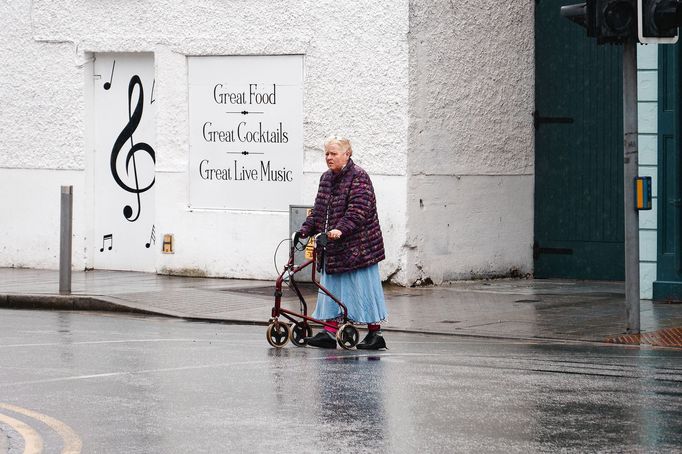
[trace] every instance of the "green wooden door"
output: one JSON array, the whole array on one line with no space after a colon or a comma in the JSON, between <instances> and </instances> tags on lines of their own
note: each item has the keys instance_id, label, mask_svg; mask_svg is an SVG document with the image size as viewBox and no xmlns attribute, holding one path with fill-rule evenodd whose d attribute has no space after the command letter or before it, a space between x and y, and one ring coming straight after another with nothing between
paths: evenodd
<instances>
[{"instance_id":1,"label":"green wooden door","mask_svg":"<svg viewBox=\"0 0 682 454\"><path fill-rule=\"evenodd\" d=\"M597 46L594 39L587 38L583 28L560 16L560 6L577 2L573 0L564 1L538 0L536 8L535 28L536 58L536 79L535 242L535 277L610 280L624 280L622 82L622 47L609 45Z\"/></svg>"},{"instance_id":2,"label":"green wooden door","mask_svg":"<svg viewBox=\"0 0 682 454\"><path fill-rule=\"evenodd\" d=\"M653 286L653 299L682 301L682 185L680 181L682 161L680 157L679 139L680 135L680 85L679 68L682 60L680 56L681 49L680 45L659 45L658 139L658 216L657 279Z\"/></svg>"}]
</instances>

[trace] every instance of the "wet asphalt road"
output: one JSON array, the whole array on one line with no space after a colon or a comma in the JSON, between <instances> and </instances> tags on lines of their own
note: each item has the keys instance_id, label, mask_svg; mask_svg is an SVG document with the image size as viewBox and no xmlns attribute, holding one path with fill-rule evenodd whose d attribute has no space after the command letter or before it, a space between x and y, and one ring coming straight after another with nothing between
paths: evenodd
<instances>
[{"instance_id":1,"label":"wet asphalt road","mask_svg":"<svg viewBox=\"0 0 682 454\"><path fill-rule=\"evenodd\" d=\"M276 351L265 340L265 327L194 323L171 319L107 314L2 310L0 314L0 452L20 453L39 442L47 453L61 453L63 448L82 453L367 452L405 453L418 452L680 452L682 448L682 351L590 345L565 344L387 333L388 351L368 354L355 351L329 351L288 346Z\"/></svg>"}]
</instances>

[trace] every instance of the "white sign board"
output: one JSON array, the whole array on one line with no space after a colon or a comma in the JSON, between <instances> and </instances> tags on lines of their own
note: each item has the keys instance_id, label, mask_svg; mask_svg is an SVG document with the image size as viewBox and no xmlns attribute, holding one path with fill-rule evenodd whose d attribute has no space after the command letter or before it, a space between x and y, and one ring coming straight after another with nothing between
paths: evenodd
<instances>
[{"instance_id":1,"label":"white sign board","mask_svg":"<svg viewBox=\"0 0 682 454\"><path fill-rule=\"evenodd\" d=\"M189 207L248 210L288 211L289 205L299 203L301 196L300 186L303 170L303 55L284 55L280 56L198 56L188 58L190 151L189 167Z\"/></svg>"}]
</instances>

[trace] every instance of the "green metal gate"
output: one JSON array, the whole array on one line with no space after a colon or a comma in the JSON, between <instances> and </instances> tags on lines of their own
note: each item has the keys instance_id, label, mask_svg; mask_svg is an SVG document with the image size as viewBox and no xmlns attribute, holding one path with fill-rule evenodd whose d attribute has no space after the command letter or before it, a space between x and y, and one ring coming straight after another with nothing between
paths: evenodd
<instances>
[{"instance_id":1,"label":"green metal gate","mask_svg":"<svg viewBox=\"0 0 682 454\"><path fill-rule=\"evenodd\" d=\"M623 182L622 47L609 45L597 46L595 40L586 38L584 29L560 16L560 6L576 0L561 1L539 0L536 5L535 31L536 55L535 137L536 147L535 174L535 243L534 248L535 276L541 278L562 278L612 280L624 280Z\"/></svg>"}]
</instances>

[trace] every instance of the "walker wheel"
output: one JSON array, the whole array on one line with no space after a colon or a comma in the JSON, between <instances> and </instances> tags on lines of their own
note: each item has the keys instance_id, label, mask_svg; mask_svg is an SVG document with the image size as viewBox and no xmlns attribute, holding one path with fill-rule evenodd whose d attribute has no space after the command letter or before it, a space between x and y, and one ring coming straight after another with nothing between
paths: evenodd
<instances>
[{"instance_id":1,"label":"walker wheel","mask_svg":"<svg viewBox=\"0 0 682 454\"><path fill-rule=\"evenodd\" d=\"M358 344L359 340L359 334L357 329L353 325L346 323L339 327L336 335L338 344L344 349L352 349Z\"/></svg>"},{"instance_id":2,"label":"walker wheel","mask_svg":"<svg viewBox=\"0 0 682 454\"><path fill-rule=\"evenodd\" d=\"M303 321L299 321L294 324L291 329L290 339L295 346L301 347L306 345L305 337L312 337L312 329L308 323Z\"/></svg>"},{"instance_id":3,"label":"walker wheel","mask_svg":"<svg viewBox=\"0 0 682 454\"><path fill-rule=\"evenodd\" d=\"M280 348L284 346L288 342L290 334L290 330L289 326L285 323L274 321L269 324L267 328L266 335L267 340L273 347Z\"/></svg>"}]
</instances>

